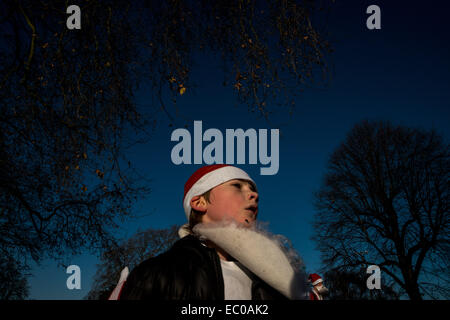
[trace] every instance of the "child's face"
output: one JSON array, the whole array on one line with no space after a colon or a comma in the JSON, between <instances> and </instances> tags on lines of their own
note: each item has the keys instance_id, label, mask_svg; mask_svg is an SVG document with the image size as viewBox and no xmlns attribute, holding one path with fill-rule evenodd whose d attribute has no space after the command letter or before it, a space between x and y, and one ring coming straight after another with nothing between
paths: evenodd
<instances>
[{"instance_id":1,"label":"child's face","mask_svg":"<svg viewBox=\"0 0 450 320\"><path fill-rule=\"evenodd\" d=\"M243 180L231 180L212 189L210 193L210 203L207 203L207 209L202 221L203 223L214 222L218 222L224 220L233 220L239 224L244 226L248 226L256 220L258 211L258 194L251 183Z\"/></svg>"}]
</instances>

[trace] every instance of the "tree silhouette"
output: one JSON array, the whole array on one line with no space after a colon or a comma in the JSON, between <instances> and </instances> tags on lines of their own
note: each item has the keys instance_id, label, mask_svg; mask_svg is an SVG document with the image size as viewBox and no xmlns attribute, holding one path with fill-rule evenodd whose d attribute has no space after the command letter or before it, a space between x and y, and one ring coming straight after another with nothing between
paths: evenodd
<instances>
[{"instance_id":1,"label":"tree silhouette","mask_svg":"<svg viewBox=\"0 0 450 320\"><path fill-rule=\"evenodd\" d=\"M94 278L94 283L86 298L90 300L106 300L114 289L120 277L120 274L124 267L128 267L130 271L136 266L145 260L168 250L178 238L178 226L173 226L166 229L157 229L159 230L150 229L138 232L129 239L123 242L119 245L115 245L105 249L101 257L101 262L98 266L96 274Z\"/></svg>"},{"instance_id":2,"label":"tree silhouette","mask_svg":"<svg viewBox=\"0 0 450 320\"><path fill-rule=\"evenodd\" d=\"M218 55L223 63L224 84L255 112L267 118L270 114L269 105L291 105L292 95L312 82L327 78L329 45L312 22L320 7L313 1L219 1L147 1L95 0L78 2L81 9L81 30L70 30L66 27L67 1L4 0L0 4L0 209L1 250L14 257L32 257L36 262L46 256L56 258L67 253L77 254L86 249L94 251L111 246L115 240L113 231L124 219L132 216L131 205L149 191L126 157L127 148L148 138L161 110L172 120L178 112L176 101L195 86L191 74L199 54ZM147 84L151 89L148 94L158 101L144 110L135 102L136 89Z\"/></svg>"},{"instance_id":3,"label":"tree silhouette","mask_svg":"<svg viewBox=\"0 0 450 320\"><path fill-rule=\"evenodd\" d=\"M391 125L390 123L366 121L355 126L348 135L346 139L331 156L323 184L316 196L317 213L314 222L317 233L313 238L317 243L327 270L357 270L366 265L379 265L383 277L391 278L401 293L406 293L410 299L435 298L449 298L449 262L448 258L449 246L449 146L436 132Z\"/></svg>"},{"instance_id":4,"label":"tree silhouette","mask_svg":"<svg viewBox=\"0 0 450 320\"><path fill-rule=\"evenodd\" d=\"M84 16L87 22L91 14L99 18L96 22L85 23L83 33L70 32L65 26L65 6L63 1L47 3L32 1L3 1L0 5L0 68L1 72L0 93L0 226L2 232L0 247L12 256L31 257L38 262L43 256L58 257L67 252L78 253L87 248L95 250L114 240L112 232L120 220L130 215L129 209L135 198L146 193L146 188L138 186L134 175L121 157L126 146L125 131L131 128L139 129L143 124L139 121L131 91L134 81L126 61L132 60L133 47L127 48L125 38L114 36L114 28L126 28L126 20L123 25L118 19L111 29L108 12L94 6Z\"/></svg>"},{"instance_id":5,"label":"tree silhouette","mask_svg":"<svg viewBox=\"0 0 450 320\"><path fill-rule=\"evenodd\" d=\"M29 268L23 262L19 261L13 257L5 255L1 255L0 258L0 300L22 300L27 298L29 294L29 285L27 280Z\"/></svg>"}]
</instances>

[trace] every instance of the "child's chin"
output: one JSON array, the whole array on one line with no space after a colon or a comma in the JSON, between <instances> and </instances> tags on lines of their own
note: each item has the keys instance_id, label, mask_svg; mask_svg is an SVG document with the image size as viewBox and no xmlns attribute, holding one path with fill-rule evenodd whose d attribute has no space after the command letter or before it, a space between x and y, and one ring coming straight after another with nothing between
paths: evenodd
<instances>
[{"instance_id":1,"label":"child's chin","mask_svg":"<svg viewBox=\"0 0 450 320\"><path fill-rule=\"evenodd\" d=\"M253 226L254 222L253 220L248 219L244 219L244 221L240 222L240 224L242 227L249 228Z\"/></svg>"}]
</instances>

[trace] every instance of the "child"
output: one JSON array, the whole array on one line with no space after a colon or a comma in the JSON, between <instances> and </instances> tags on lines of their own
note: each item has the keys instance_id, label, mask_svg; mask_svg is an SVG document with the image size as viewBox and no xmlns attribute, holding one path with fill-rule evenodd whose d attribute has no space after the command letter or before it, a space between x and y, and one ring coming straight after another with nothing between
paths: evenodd
<instances>
[{"instance_id":1,"label":"child","mask_svg":"<svg viewBox=\"0 0 450 320\"><path fill-rule=\"evenodd\" d=\"M258 204L259 196L254 182L243 169L221 164L205 166L197 170L185 184L183 204L185 213L189 223L183 226L179 232L181 239L176 242L170 250L158 256L150 258L139 265L129 274L121 290L117 288L113 299L118 297L122 300L131 299L169 299L182 300L186 299L233 300L251 300L301 298L305 296L306 280L302 274L295 272L287 256L278 242L255 230L255 223L259 209Z\"/></svg>"}]
</instances>

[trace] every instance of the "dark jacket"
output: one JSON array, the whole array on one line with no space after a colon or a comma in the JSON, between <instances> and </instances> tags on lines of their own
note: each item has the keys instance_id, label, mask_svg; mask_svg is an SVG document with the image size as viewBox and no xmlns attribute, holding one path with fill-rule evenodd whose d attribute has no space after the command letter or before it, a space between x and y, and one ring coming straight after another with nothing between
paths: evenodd
<instances>
[{"instance_id":1,"label":"dark jacket","mask_svg":"<svg viewBox=\"0 0 450 320\"><path fill-rule=\"evenodd\" d=\"M188 299L197 300L224 300L224 282L219 257L215 250L204 246L196 237L189 235L177 241L170 250L160 255L146 260L131 271L120 294L119 300L184 300ZM252 300L265 300L286 299L286 298L254 275L252 287Z\"/></svg>"}]
</instances>

